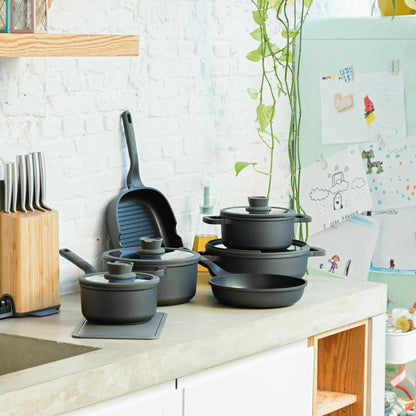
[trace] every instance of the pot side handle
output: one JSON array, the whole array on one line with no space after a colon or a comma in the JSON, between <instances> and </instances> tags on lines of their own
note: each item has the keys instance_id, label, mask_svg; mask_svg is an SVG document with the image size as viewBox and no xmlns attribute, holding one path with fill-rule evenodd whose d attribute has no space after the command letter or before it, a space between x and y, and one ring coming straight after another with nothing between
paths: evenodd
<instances>
[{"instance_id":1,"label":"pot side handle","mask_svg":"<svg viewBox=\"0 0 416 416\"><path fill-rule=\"evenodd\" d=\"M296 214L295 217L295 223L308 223L312 221L312 220L311 216L303 214Z\"/></svg>"},{"instance_id":2,"label":"pot side handle","mask_svg":"<svg viewBox=\"0 0 416 416\"><path fill-rule=\"evenodd\" d=\"M310 248L309 257L313 257L324 256L326 255L326 250L316 247L311 246Z\"/></svg>"},{"instance_id":3,"label":"pot side handle","mask_svg":"<svg viewBox=\"0 0 416 416\"><path fill-rule=\"evenodd\" d=\"M202 218L204 223L216 225L222 224L221 225L225 223L224 218L223 218L219 216L205 216Z\"/></svg>"}]
</instances>

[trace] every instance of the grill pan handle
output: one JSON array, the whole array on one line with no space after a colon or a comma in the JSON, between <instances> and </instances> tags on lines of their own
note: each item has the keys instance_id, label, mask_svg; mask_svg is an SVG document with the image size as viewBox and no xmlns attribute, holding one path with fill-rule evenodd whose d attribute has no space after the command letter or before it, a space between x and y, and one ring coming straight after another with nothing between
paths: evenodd
<instances>
[{"instance_id":1,"label":"grill pan handle","mask_svg":"<svg viewBox=\"0 0 416 416\"><path fill-rule=\"evenodd\" d=\"M127 177L127 183L128 189L136 189L145 187L144 186L141 180L139 172L139 163L138 159L135 135L133 126L131 113L127 110L122 113L121 118L123 123L124 131L125 136L128 149L129 156L130 162L130 168Z\"/></svg>"},{"instance_id":2,"label":"grill pan handle","mask_svg":"<svg viewBox=\"0 0 416 416\"><path fill-rule=\"evenodd\" d=\"M309 257L313 257L324 256L326 255L326 250L316 247L311 246L310 248Z\"/></svg>"}]
</instances>

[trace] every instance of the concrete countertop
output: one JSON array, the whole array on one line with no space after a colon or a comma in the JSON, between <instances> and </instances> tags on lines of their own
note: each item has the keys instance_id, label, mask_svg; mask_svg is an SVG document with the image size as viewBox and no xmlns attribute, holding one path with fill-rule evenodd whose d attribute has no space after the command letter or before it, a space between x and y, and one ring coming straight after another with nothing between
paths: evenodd
<instances>
[{"instance_id":1,"label":"concrete countertop","mask_svg":"<svg viewBox=\"0 0 416 416\"><path fill-rule=\"evenodd\" d=\"M209 274L201 274L198 278L198 288L196 296L186 304L158 308L158 312L166 312L168 316L159 340L130 340L78 339L72 337L72 332L82 319L79 293L61 297L61 310L58 314L40 318L29 317L0 320L0 333L86 346L97 349L90 352L31 368L0 376L0 416L55 415L200 371L227 362L300 340L319 333L384 313L386 308L386 285L352 279L343 279L311 274L307 279L308 285L301 300L291 307L277 309L249 310L226 307L218 303L212 294L208 282Z\"/></svg>"}]
</instances>

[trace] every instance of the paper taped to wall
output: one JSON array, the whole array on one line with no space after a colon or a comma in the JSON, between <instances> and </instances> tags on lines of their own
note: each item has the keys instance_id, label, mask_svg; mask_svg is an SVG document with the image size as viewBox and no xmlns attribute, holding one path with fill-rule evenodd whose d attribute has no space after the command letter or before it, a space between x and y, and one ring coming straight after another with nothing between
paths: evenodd
<instances>
[{"instance_id":1,"label":"paper taped to wall","mask_svg":"<svg viewBox=\"0 0 416 416\"><path fill-rule=\"evenodd\" d=\"M309 231L311 235L334 226L351 217L372 209L373 205L369 189L367 184L365 171L361 159L361 154L357 144L325 159L326 164L324 169L319 161L302 169L301 176L302 184L300 190L301 205L307 214L312 216L313 220L309 225Z\"/></svg>"},{"instance_id":2,"label":"paper taped to wall","mask_svg":"<svg viewBox=\"0 0 416 416\"><path fill-rule=\"evenodd\" d=\"M310 237L307 243L313 246L323 247L326 251L328 257L311 257L308 262L309 267L344 277L354 277L363 280L367 279L378 234L378 224L376 220L368 216L356 216L348 219L335 228L323 231ZM365 242L365 244L357 244L357 241Z\"/></svg>"},{"instance_id":3,"label":"paper taped to wall","mask_svg":"<svg viewBox=\"0 0 416 416\"><path fill-rule=\"evenodd\" d=\"M353 81L347 83L337 78L329 79L323 77L320 81L322 130L322 140L323 144L351 143L375 140L379 134L386 139L406 138L406 129L403 73L395 75L389 72L378 72L376 73L355 74ZM347 102L341 105L339 100L348 96ZM344 108L343 112L339 110Z\"/></svg>"},{"instance_id":4,"label":"paper taped to wall","mask_svg":"<svg viewBox=\"0 0 416 416\"><path fill-rule=\"evenodd\" d=\"M399 140L385 140L383 144L376 142L371 142L359 145L359 146L369 188L372 196L374 208L379 209L397 208L411 206L416 206L416 137Z\"/></svg>"}]
</instances>

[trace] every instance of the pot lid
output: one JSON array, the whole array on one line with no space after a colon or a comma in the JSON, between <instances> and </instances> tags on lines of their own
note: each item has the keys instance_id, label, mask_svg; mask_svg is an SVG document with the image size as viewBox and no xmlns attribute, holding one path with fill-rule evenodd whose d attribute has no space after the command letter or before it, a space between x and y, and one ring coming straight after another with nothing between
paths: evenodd
<instances>
[{"instance_id":1,"label":"pot lid","mask_svg":"<svg viewBox=\"0 0 416 416\"><path fill-rule=\"evenodd\" d=\"M273 220L286 219L295 217L295 212L291 209L280 207L270 207L268 204L268 198L261 196L248 197L249 206L240 206L221 209L220 213L221 217L243 219L243 220L247 219L254 220L252 219Z\"/></svg>"},{"instance_id":2,"label":"pot lid","mask_svg":"<svg viewBox=\"0 0 416 416\"><path fill-rule=\"evenodd\" d=\"M182 265L190 263L197 263L201 254L185 248L178 248L162 247L163 238L156 238L144 237L140 239L141 245L139 248L122 248L110 250L103 253L103 259L107 261L126 260L135 264L139 263L141 264L161 266L164 265Z\"/></svg>"},{"instance_id":3,"label":"pot lid","mask_svg":"<svg viewBox=\"0 0 416 416\"><path fill-rule=\"evenodd\" d=\"M310 247L307 243L297 240L292 240L292 245L285 249L276 251L264 250L252 250L234 249L226 247L222 242L222 239L215 239L206 243L205 248L206 254L217 255L224 257L241 257L254 259L259 258L265 259L263 258L273 259L293 257L309 255Z\"/></svg>"},{"instance_id":4,"label":"pot lid","mask_svg":"<svg viewBox=\"0 0 416 416\"><path fill-rule=\"evenodd\" d=\"M132 262L124 262L116 261L107 263L108 272L98 273L100 272L85 275L80 278L80 284L90 286L108 289L127 290L131 289L136 290L148 289L157 285L160 281L159 277L151 274L141 273L137 274L132 272L133 264Z\"/></svg>"}]
</instances>

